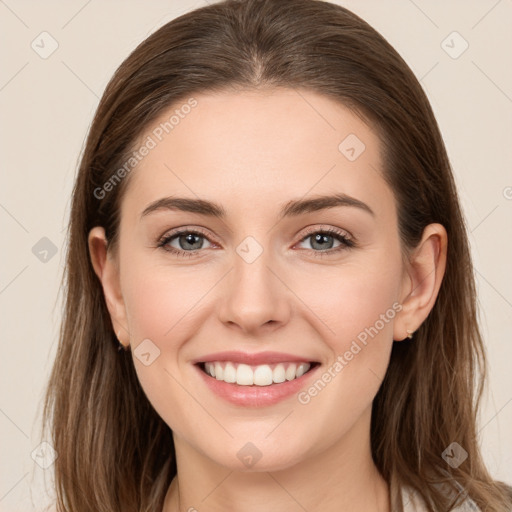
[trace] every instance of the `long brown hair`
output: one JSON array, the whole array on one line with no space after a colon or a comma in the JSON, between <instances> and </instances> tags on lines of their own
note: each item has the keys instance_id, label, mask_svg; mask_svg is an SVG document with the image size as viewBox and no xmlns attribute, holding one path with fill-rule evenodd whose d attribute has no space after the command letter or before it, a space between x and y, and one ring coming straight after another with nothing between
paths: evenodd
<instances>
[{"instance_id":1,"label":"long brown hair","mask_svg":"<svg viewBox=\"0 0 512 512\"><path fill-rule=\"evenodd\" d=\"M383 149L384 175L396 198L401 239L404 251L416 246L427 223L441 223L447 230L449 243L445 276L433 310L410 342L394 344L387 374L373 403L371 445L375 464L391 486L393 503L401 503L397 490L402 485L410 486L425 499L429 510L450 511L454 501L469 495L483 511L502 512L511 508L510 488L490 477L479 451L476 422L486 371L485 353L477 321L475 286L465 226L443 140L426 96L410 68L384 38L367 23L343 7L317 0L227 0L187 13L166 24L140 44L116 71L101 99L87 139L73 193L66 268L64 276L65 307L55 363L48 386L43 415L44 430L51 428L51 443L59 455L55 463L58 512L160 512L168 486L177 471L171 430L152 408L137 379L130 353L119 352L100 283L95 275L88 251L87 236L94 225L106 228L109 250L115 251L119 224L119 206L129 175L100 198L98 192L128 158L138 137L162 111L200 92L270 87L283 87L315 91L344 104L378 130ZM466 461L454 469L441 456L450 443L457 442L469 455Z\"/></svg>"}]
</instances>

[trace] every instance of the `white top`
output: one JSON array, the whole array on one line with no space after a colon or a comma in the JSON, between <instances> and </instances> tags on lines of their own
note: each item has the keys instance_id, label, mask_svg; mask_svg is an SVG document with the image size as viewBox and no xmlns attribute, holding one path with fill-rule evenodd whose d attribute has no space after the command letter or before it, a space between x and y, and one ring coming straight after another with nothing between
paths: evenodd
<instances>
[{"instance_id":1,"label":"white top","mask_svg":"<svg viewBox=\"0 0 512 512\"><path fill-rule=\"evenodd\" d=\"M426 504L419 494L411 488L406 486L405 485L402 489L403 512L427 512ZM481 512L480 508L477 506L471 498L467 497L465 501L460 505L452 509L452 512Z\"/></svg>"}]
</instances>

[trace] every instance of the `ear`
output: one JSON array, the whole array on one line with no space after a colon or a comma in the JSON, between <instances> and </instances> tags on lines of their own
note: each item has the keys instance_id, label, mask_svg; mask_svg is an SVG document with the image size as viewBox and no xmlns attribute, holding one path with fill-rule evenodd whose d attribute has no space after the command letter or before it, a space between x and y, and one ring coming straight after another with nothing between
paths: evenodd
<instances>
[{"instance_id":1,"label":"ear","mask_svg":"<svg viewBox=\"0 0 512 512\"><path fill-rule=\"evenodd\" d=\"M448 239L444 226L437 224L430 224L424 229L421 241L411 253L404 272L400 293L402 309L396 319L394 325L394 341L400 341L407 337L409 333L416 331L425 320L435 304L444 274L446 266L447 247Z\"/></svg>"},{"instance_id":2,"label":"ear","mask_svg":"<svg viewBox=\"0 0 512 512\"><path fill-rule=\"evenodd\" d=\"M107 243L104 228L99 226L93 228L89 233L88 242L91 259L94 270L102 285L106 303L111 319L113 328L120 342L126 347L129 345L129 333L125 306L121 291L118 266L112 254L107 249Z\"/></svg>"}]
</instances>

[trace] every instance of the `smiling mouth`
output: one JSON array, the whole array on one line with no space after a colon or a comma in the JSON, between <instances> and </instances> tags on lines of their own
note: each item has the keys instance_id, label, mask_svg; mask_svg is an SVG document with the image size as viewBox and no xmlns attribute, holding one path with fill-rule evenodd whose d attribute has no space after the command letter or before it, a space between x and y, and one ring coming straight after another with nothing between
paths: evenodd
<instances>
[{"instance_id":1,"label":"smiling mouth","mask_svg":"<svg viewBox=\"0 0 512 512\"><path fill-rule=\"evenodd\" d=\"M302 363L285 363L254 365L250 365L226 361L215 361L199 363L198 365L204 373L217 380L241 386L267 386L275 384L279 384L298 379L320 364L316 362Z\"/></svg>"}]
</instances>

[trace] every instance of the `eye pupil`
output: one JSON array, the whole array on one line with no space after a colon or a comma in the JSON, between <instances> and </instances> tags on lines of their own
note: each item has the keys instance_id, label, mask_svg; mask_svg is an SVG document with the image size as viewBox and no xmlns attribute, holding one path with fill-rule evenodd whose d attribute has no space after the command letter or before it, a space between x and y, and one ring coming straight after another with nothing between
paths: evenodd
<instances>
[{"instance_id":1,"label":"eye pupil","mask_svg":"<svg viewBox=\"0 0 512 512\"><path fill-rule=\"evenodd\" d=\"M181 236L180 239L185 239L185 243L188 244L193 245L195 244L200 246L191 248L194 250L197 249L201 247L202 243L197 241L198 237L200 240L200 236L193 233L189 233Z\"/></svg>"}]
</instances>

